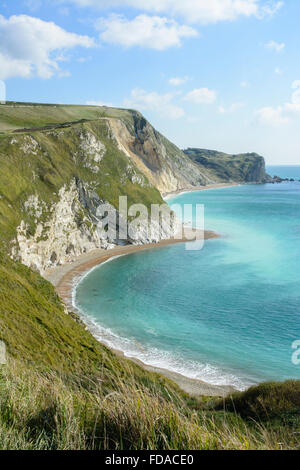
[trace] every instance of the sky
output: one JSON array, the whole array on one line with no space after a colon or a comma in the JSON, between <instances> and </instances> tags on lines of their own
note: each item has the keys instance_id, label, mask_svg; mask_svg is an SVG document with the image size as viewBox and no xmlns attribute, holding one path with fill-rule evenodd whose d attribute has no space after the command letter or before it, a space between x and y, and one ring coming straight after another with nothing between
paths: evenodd
<instances>
[{"instance_id":1,"label":"sky","mask_svg":"<svg viewBox=\"0 0 300 470\"><path fill-rule=\"evenodd\" d=\"M6 100L74 104L95 104L138 109L162 133L181 148L194 147L213 149L230 153L256 152L264 156L268 164L300 164L300 0L23 0L22 0L0 0L0 102L6 89Z\"/></svg>"}]
</instances>

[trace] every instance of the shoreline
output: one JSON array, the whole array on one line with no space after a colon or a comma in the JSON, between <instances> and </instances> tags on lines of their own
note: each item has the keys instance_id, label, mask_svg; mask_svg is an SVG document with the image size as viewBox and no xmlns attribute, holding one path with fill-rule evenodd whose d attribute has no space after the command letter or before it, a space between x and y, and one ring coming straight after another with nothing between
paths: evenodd
<instances>
[{"instance_id":1,"label":"shoreline","mask_svg":"<svg viewBox=\"0 0 300 470\"><path fill-rule=\"evenodd\" d=\"M215 183L217 184L212 184L204 186L194 187L186 189L178 189L178 190L166 193L162 193L162 196L165 201L179 195L189 193L202 191L216 189L226 188L231 187L240 186L243 184L239 183Z\"/></svg>"},{"instance_id":2,"label":"shoreline","mask_svg":"<svg viewBox=\"0 0 300 470\"><path fill-rule=\"evenodd\" d=\"M144 245L131 245L119 246L110 250L98 249L90 252L79 257L73 262L47 270L44 274L45 279L52 283L61 299L62 299L67 308L80 314L81 318L85 321L83 316L74 305L73 298L73 294L74 290L83 277L87 275L91 270L112 259L133 253L166 247L176 244L189 242L185 239L181 240L175 238L160 241L161 242ZM125 355L123 351L110 347L116 354L132 361L149 371L158 373L174 381L185 392L195 396L218 396L223 397L235 389L230 386L214 385L200 380L187 377L179 373L147 364L136 358ZM205 231L204 236L204 240L219 238L219 235L210 231ZM106 347L109 347L103 342Z\"/></svg>"},{"instance_id":3,"label":"shoreline","mask_svg":"<svg viewBox=\"0 0 300 470\"><path fill-rule=\"evenodd\" d=\"M119 245L111 249L98 249L92 250L87 253L81 255L74 261L60 266L56 266L47 270L42 274L44 278L53 284L60 296L64 301L68 301L67 306L73 306L69 301L68 288L75 283L72 281L78 281L92 269L97 266L102 264L112 258L132 253L170 246L175 244L186 243L193 243L193 241L188 238L175 238L161 240L160 242L154 243L150 243L143 245ZM204 231L197 230L200 238L206 240L218 238L221 236L215 232L206 230ZM192 233L197 232L193 229L189 229L185 228L185 232ZM64 292L66 288L68 292Z\"/></svg>"},{"instance_id":4,"label":"shoreline","mask_svg":"<svg viewBox=\"0 0 300 470\"><path fill-rule=\"evenodd\" d=\"M181 243L187 243L191 241L188 238L182 239L175 238L163 240L157 243L152 243L145 245L131 245L117 246L110 250L96 249L80 256L73 262L47 270L43 275L45 279L52 283L60 297L68 309L77 311L83 317L74 304L74 299L73 294L78 284L91 270L112 259L117 257L148 250L161 248ZM149 371L158 373L174 381L185 392L195 396L217 396L224 397L229 393L236 390L234 387L230 386L210 384L199 379L190 378L176 372L146 364L136 358L126 356L123 351L110 347L115 353L132 361ZM237 183L227 184L214 184L195 188L183 189L168 193L164 193L162 196L164 200L168 199L179 194L214 189L237 186L241 185ZM213 231L201 231L201 236L206 240L218 238L221 236ZM98 339L99 343L104 343Z\"/></svg>"}]
</instances>

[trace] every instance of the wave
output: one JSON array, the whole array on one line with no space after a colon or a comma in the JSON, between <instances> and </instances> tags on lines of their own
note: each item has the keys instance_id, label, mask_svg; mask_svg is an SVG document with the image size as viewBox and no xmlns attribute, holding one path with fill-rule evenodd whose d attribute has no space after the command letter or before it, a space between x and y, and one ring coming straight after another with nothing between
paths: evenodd
<instances>
[{"instance_id":1,"label":"wave","mask_svg":"<svg viewBox=\"0 0 300 470\"><path fill-rule=\"evenodd\" d=\"M78 285L73 288L73 305L79 313L81 318L95 338L100 342L108 347L122 352L126 358L137 359L146 365L178 373L188 378L200 380L212 385L227 386L232 386L239 390L244 390L258 382L241 377L230 371L225 371L214 365L207 363L202 363L192 360L187 360L176 354L153 347L146 346L141 344L136 340L123 337L117 334L110 329L100 325L98 320L87 312L82 311L76 302L76 289Z\"/></svg>"},{"instance_id":2,"label":"wave","mask_svg":"<svg viewBox=\"0 0 300 470\"><path fill-rule=\"evenodd\" d=\"M96 313L92 319L93 309L88 307L78 290L77 300L81 316L96 338L108 346L122 351L126 357L139 359L146 364L176 372L193 379L198 379L216 385L233 385L240 390L264 380L281 380L298 374L291 364L287 352L286 336L294 337L297 326L297 316L294 306L298 301L297 283L299 279L297 242L299 233L297 222L298 195L290 191L291 186L251 186L242 188L235 198L229 195L223 202L212 195L197 199L197 194L186 198L187 202L207 202L207 212L206 223L211 229L226 234L201 256L201 274L196 258L186 272L184 264L190 262L189 256L179 256L174 260L168 249L157 264L155 256L149 273L156 289L161 286L156 265L166 275L169 263L173 263L172 280L162 291L163 301L157 296L152 300L150 287L143 290L141 278L134 291L123 292L119 295L125 312L120 311L122 305L114 305L114 312L118 312L122 321L108 329L109 321L101 320ZM186 329L180 345L176 344L177 325L165 342L158 313L164 311L164 306L170 307L167 312L181 318L179 310L183 303L177 303L172 291L174 278L174 288L179 288L178 297L183 292L184 308L191 308L190 315L181 317ZM142 311L136 312L145 331L136 333L137 337L145 338L141 344L133 338L135 330L128 327L125 316L132 311L131 321L134 326L134 308L143 308L142 296L131 302L131 296L140 290L145 297L145 313L154 311L155 317L154 330L148 315L145 319ZM191 330L196 338L198 331L190 328L199 328L199 334L210 334L203 346L194 344L190 346L185 339ZM195 286L202 284L198 295L187 296L188 291L180 291L180 276L183 276L182 289L190 288L188 278L195 279ZM215 266L220 274L218 290L225 295L224 301L215 294ZM210 341L216 328L219 340L215 356ZM124 271L111 269L111 281L123 279ZM195 303L200 300L205 309L203 322ZM145 276L143 263L133 262L133 266ZM282 310L285 314L285 334L281 330ZM226 345L232 336L236 342L226 351ZM277 360L269 347L274 347L276 339ZM246 358L242 348L246 341L248 352ZM73 303L76 304L76 286L74 286ZM103 306L110 295L105 293ZM243 314L246 321L237 321ZM127 286L125 279L121 289ZM227 327L232 322L232 331ZM281 223L283 214L285 223Z\"/></svg>"}]
</instances>

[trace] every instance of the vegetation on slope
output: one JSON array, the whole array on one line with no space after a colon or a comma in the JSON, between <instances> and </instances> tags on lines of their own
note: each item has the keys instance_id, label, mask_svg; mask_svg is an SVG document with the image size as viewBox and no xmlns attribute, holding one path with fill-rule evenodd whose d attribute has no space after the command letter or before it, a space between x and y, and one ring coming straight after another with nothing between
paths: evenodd
<instances>
[{"instance_id":1,"label":"vegetation on slope","mask_svg":"<svg viewBox=\"0 0 300 470\"><path fill-rule=\"evenodd\" d=\"M295 428L295 432L300 429L300 380L290 380L283 383L273 382L262 383L258 386L252 387L243 393L236 393L226 400L219 403L215 408L224 409L231 411L235 411L245 418L264 421L270 421L274 424L291 426Z\"/></svg>"},{"instance_id":2,"label":"vegetation on slope","mask_svg":"<svg viewBox=\"0 0 300 470\"><path fill-rule=\"evenodd\" d=\"M184 151L187 156L195 163L205 170L210 174L222 182L259 183L266 182L269 178L265 170L265 162L263 157L255 153L240 154L232 155L212 150L208 150L195 148L190 148Z\"/></svg>"},{"instance_id":3,"label":"vegetation on slope","mask_svg":"<svg viewBox=\"0 0 300 470\"><path fill-rule=\"evenodd\" d=\"M197 398L186 395L173 383L157 374L147 372L132 362L118 356L95 340L76 315L66 312L52 286L36 273L9 258L0 251L0 340L6 344L8 364L0 366L0 449L267 449L296 448L299 444L299 382L289 382L282 384L265 384L243 393L237 393L225 400ZM41 217L47 218L51 205L57 201L59 189L75 178L90 184L100 197L115 205L119 195L127 194L130 202L142 201L147 204L162 201L159 192L145 180L145 185L134 184L128 172L128 160L109 136L105 117L114 117L122 120L135 133L135 112L108 108L24 104L17 106L0 106L0 243L8 243L15 235L15 229L23 219L33 233L36 223L35 216L24 210L24 205L33 192L39 196L47 208ZM88 132L101 139L106 148L106 153L101 162L101 171L95 173L84 164L84 155L78 153L80 134ZM179 158L178 149L160 136L172 159ZM38 146L27 154L22 148L31 136ZM40 130L46 126L56 126L53 131ZM133 164L135 175L143 176Z\"/></svg>"},{"instance_id":4,"label":"vegetation on slope","mask_svg":"<svg viewBox=\"0 0 300 470\"><path fill-rule=\"evenodd\" d=\"M249 403L247 392L235 396L236 410L230 406L231 400L220 403L214 400L202 400L187 396L172 382L156 374L148 372L131 362L118 356L96 341L76 317L66 313L52 286L36 273L0 254L0 339L6 343L8 363L0 368L0 449L265 449L296 448L299 421L290 419L298 415L293 406L299 409L298 394L290 395L286 410L290 413L289 421L274 423L274 417L253 420L252 407L243 406L243 400ZM272 388L264 403L280 402L280 414L285 411L286 398L280 401L285 384Z\"/></svg>"},{"instance_id":5,"label":"vegetation on slope","mask_svg":"<svg viewBox=\"0 0 300 470\"><path fill-rule=\"evenodd\" d=\"M146 119L138 111L105 107L87 106L44 105L25 103L10 103L0 107L0 133L12 135L17 133L32 132L39 130L48 130L54 127L66 129L82 122L97 122L102 119L112 119L121 133L122 145L130 151L138 162L138 166L154 186L163 192L205 184L211 181L206 178L205 171L200 171L194 163L176 146L154 129Z\"/></svg>"},{"instance_id":6,"label":"vegetation on slope","mask_svg":"<svg viewBox=\"0 0 300 470\"><path fill-rule=\"evenodd\" d=\"M11 133L15 130L21 130L25 128L37 128L45 126L62 124L66 122L75 122L83 119L91 121L106 117L120 118L133 126L133 119L132 114L129 110L114 108L91 106L62 105L27 103L19 103L7 102L5 106L0 106L0 130L4 133Z\"/></svg>"},{"instance_id":7,"label":"vegetation on slope","mask_svg":"<svg viewBox=\"0 0 300 470\"><path fill-rule=\"evenodd\" d=\"M0 139L0 240L8 242L15 237L17 227L23 219L30 227L29 236L35 232L37 215L28 213L24 209L25 203L31 195L37 195L45 206L43 217L48 218L52 204L58 202L58 192L62 186L69 185L72 179L77 178L82 182L90 184L99 197L118 207L119 196L127 195L129 204L140 202L148 206L153 203L163 203L162 199L159 193L117 147L115 143L108 135L108 127L105 120L99 120L74 125L67 129L44 132L37 131L19 135L4 135ZM85 163L85 155L80 150L80 134L89 132L105 145L106 152L99 166L99 170L96 174ZM38 145L33 152L24 153L24 149L28 144L28 138L33 138ZM138 175L145 182L143 186L134 182L133 175Z\"/></svg>"}]
</instances>

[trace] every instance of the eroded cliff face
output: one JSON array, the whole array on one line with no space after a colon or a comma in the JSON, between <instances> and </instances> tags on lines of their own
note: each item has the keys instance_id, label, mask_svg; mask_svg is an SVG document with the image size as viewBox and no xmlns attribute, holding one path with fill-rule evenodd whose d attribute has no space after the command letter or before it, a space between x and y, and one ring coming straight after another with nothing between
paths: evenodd
<instances>
[{"instance_id":1,"label":"eroded cliff face","mask_svg":"<svg viewBox=\"0 0 300 470\"><path fill-rule=\"evenodd\" d=\"M120 149L126 153L136 164L140 171L144 173L152 184L162 193L166 193L182 189L186 189L198 186L209 184L214 182L212 178L196 165L177 147L166 139L150 125L143 116L136 112L132 112L133 120L132 126L128 126L120 119L109 119L112 135L115 139Z\"/></svg>"},{"instance_id":2,"label":"eroded cliff face","mask_svg":"<svg viewBox=\"0 0 300 470\"><path fill-rule=\"evenodd\" d=\"M251 162L253 162L248 165L248 167L244 172L244 174L245 182L264 183L268 182L271 178L269 176L266 172L266 169L265 162L264 158L256 154L247 154L246 158L248 157L250 160L252 156L252 158Z\"/></svg>"},{"instance_id":3,"label":"eroded cliff face","mask_svg":"<svg viewBox=\"0 0 300 470\"><path fill-rule=\"evenodd\" d=\"M154 222L150 226L148 217L135 224L129 222L127 238L119 238L119 224L121 215L113 206L106 201L100 199L93 189L75 178L69 185L65 185L60 189L58 202L52 204L50 208L36 195L31 195L25 203L25 211L35 218L36 225L34 235L30 234L28 225L23 219L17 229L17 235L13 242L12 257L19 260L24 264L41 273L52 267L74 261L77 257L94 249L110 249L120 244L143 244L156 242L174 236L178 229L178 222L174 214L170 214L170 222L165 218L159 223ZM108 210L115 214L116 226L116 234L112 237L107 230L107 226L104 221L107 217Z\"/></svg>"},{"instance_id":4,"label":"eroded cliff face","mask_svg":"<svg viewBox=\"0 0 300 470\"><path fill-rule=\"evenodd\" d=\"M110 249L119 244L144 244L172 237L178 228L178 222L172 213L170 224L166 224L167 218L152 223L150 231L149 224L151 204L164 204L161 196L148 179L149 172L143 172L139 159L132 156L126 148L130 135L126 127L119 126L125 135L118 136L117 140L114 131L114 120L102 119L91 124L72 127L68 130L58 129L13 137L5 143L11 158L10 177L24 180L24 187L20 189L18 200L14 202L17 213L17 223L14 236L10 241L10 250L12 257L19 260L24 264L42 273L49 268L74 261L80 255L95 249ZM128 196L128 206L134 203L143 204L148 211L148 217L136 224L131 223L126 237L120 238L119 225L121 216L118 210L119 196ZM116 233L112 236L104 222L108 210L115 213L116 225ZM0 207L3 202L1 193L4 188L0 178ZM8 198L9 190L2 196Z\"/></svg>"},{"instance_id":5,"label":"eroded cliff face","mask_svg":"<svg viewBox=\"0 0 300 470\"><path fill-rule=\"evenodd\" d=\"M219 182L252 183L264 183L270 181L271 178L266 174L265 161L263 157L255 153L240 154L232 155L212 150L190 148L184 151L189 158L203 170L212 175Z\"/></svg>"},{"instance_id":6,"label":"eroded cliff face","mask_svg":"<svg viewBox=\"0 0 300 470\"><path fill-rule=\"evenodd\" d=\"M185 153L156 131L144 117L136 111L91 107L66 108L58 106L51 108L51 119L58 123L38 128L34 127L42 115L45 124L49 108L30 106L30 112L23 113L26 108L14 106L13 111L21 124L25 118L28 129L22 127L13 132L9 123L7 134L0 138L0 239L12 256L42 273L48 268L75 260L81 254L98 248L109 249L120 243L149 243L172 237L178 228L178 222L173 214L170 224L167 216L153 223L149 232L149 217L131 227L131 232L125 237L120 238L118 230L115 236L109 236L103 223L103 206L115 208L118 225L121 217L118 211L118 196L128 196L128 204L144 204L149 211L151 205L164 203L160 194L220 182L263 182L266 176L263 158L253 154L242 156L233 156L195 149ZM61 116L69 116L70 111L74 120L78 114L78 121L64 123ZM1 108L2 114L6 112L10 124L10 106Z\"/></svg>"},{"instance_id":7,"label":"eroded cliff face","mask_svg":"<svg viewBox=\"0 0 300 470\"><path fill-rule=\"evenodd\" d=\"M42 273L47 268L72 261L82 254L96 248L109 248L113 246L112 241L106 239L104 231L97 216L97 208L103 203L95 193L74 179L69 185L64 185L59 191L59 199L57 203L52 203L50 208L36 195L31 195L25 203L25 211L29 212L35 219L36 224L34 234L30 234L28 225L23 219L17 229L17 234L12 252L13 257L18 259L24 264Z\"/></svg>"}]
</instances>

